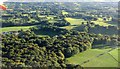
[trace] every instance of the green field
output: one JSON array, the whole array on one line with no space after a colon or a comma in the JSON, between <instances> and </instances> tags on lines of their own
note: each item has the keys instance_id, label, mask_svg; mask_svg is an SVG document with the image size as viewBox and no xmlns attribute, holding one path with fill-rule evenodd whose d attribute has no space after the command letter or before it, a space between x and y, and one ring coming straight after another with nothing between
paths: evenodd
<instances>
[{"instance_id":1,"label":"green field","mask_svg":"<svg viewBox=\"0 0 120 69\"><path fill-rule=\"evenodd\" d=\"M97 25L104 26L113 26L113 25L106 22L101 18L97 18L99 19L96 21L90 21L93 22Z\"/></svg>"},{"instance_id":2,"label":"green field","mask_svg":"<svg viewBox=\"0 0 120 69\"><path fill-rule=\"evenodd\" d=\"M82 19L69 18L66 18L64 19L72 25L61 27L59 28L63 28L69 30L70 30L76 27L81 25L83 21L85 23L87 22Z\"/></svg>"},{"instance_id":3,"label":"green field","mask_svg":"<svg viewBox=\"0 0 120 69\"><path fill-rule=\"evenodd\" d=\"M108 53L112 56L113 56L113 58L120 62L120 60L118 60L119 56L117 55L120 55L119 52L120 54L120 49L116 49Z\"/></svg>"},{"instance_id":4,"label":"green field","mask_svg":"<svg viewBox=\"0 0 120 69\"><path fill-rule=\"evenodd\" d=\"M66 18L64 19L72 25L81 25L83 21L84 22L87 22L83 19L79 19L71 18Z\"/></svg>"},{"instance_id":5,"label":"green field","mask_svg":"<svg viewBox=\"0 0 120 69\"><path fill-rule=\"evenodd\" d=\"M47 17L48 20L53 20L55 16L56 17L57 16L50 15L48 16Z\"/></svg>"},{"instance_id":6,"label":"green field","mask_svg":"<svg viewBox=\"0 0 120 69\"><path fill-rule=\"evenodd\" d=\"M68 63L73 64L79 64L84 67L117 67L118 66L118 62L113 58L113 56L111 56L107 51L111 49L91 49L89 50L88 50L82 53L80 53L69 58L67 58L68 62ZM117 52L114 51L114 54L117 55ZM114 56L116 58L118 57L116 56Z\"/></svg>"},{"instance_id":7,"label":"green field","mask_svg":"<svg viewBox=\"0 0 120 69\"><path fill-rule=\"evenodd\" d=\"M86 21L83 19L70 18L66 18L64 19L72 25L70 26L66 26L61 28L65 28L69 30L70 30L77 26L80 26L82 23L83 21L86 25ZM109 26L113 24L109 24L102 19L103 18L98 18L98 20L96 21L90 21L93 22L95 23L95 25L105 26Z\"/></svg>"},{"instance_id":8,"label":"green field","mask_svg":"<svg viewBox=\"0 0 120 69\"><path fill-rule=\"evenodd\" d=\"M108 54L104 54L104 55L94 59L94 60L91 61L82 65L84 67L118 67L118 62L117 62L112 58L114 57L112 57Z\"/></svg>"},{"instance_id":9,"label":"green field","mask_svg":"<svg viewBox=\"0 0 120 69\"><path fill-rule=\"evenodd\" d=\"M69 13L63 10L62 11L63 16L64 15L68 14Z\"/></svg>"},{"instance_id":10,"label":"green field","mask_svg":"<svg viewBox=\"0 0 120 69\"><path fill-rule=\"evenodd\" d=\"M71 18L65 18L66 22L67 21L72 25L81 25L83 21L85 23L87 22L83 19L79 19ZM97 18L99 19L96 21L90 21L93 22L97 25L104 26L112 26L110 25L114 26L113 25L106 22L101 18Z\"/></svg>"},{"instance_id":11,"label":"green field","mask_svg":"<svg viewBox=\"0 0 120 69\"><path fill-rule=\"evenodd\" d=\"M72 25L69 26L59 27L65 29L70 30L78 26L70 26Z\"/></svg>"},{"instance_id":12,"label":"green field","mask_svg":"<svg viewBox=\"0 0 120 69\"><path fill-rule=\"evenodd\" d=\"M73 28L81 25L83 21L85 25L86 23L87 22L83 19L70 18L66 18L64 19L72 25L63 27L61 27L66 29L69 30L73 29ZM97 21L90 21L95 23L95 25L106 26L112 26L112 24L110 24L104 21L104 20L100 18L99 17Z\"/></svg>"},{"instance_id":13,"label":"green field","mask_svg":"<svg viewBox=\"0 0 120 69\"><path fill-rule=\"evenodd\" d=\"M15 27L8 27L0 28L0 33L3 32L16 31L23 29L23 30L27 30L32 27L35 27L33 26L19 26Z\"/></svg>"},{"instance_id":14,"label":"green field","mask_svg":"<svg viewBox=\"0 0 120 69\"><path fill-rule=\"evenodd\" d=\"M57 20L49 20L49 23L53 23L57 22Z\"/></svg>"}]
</instances>

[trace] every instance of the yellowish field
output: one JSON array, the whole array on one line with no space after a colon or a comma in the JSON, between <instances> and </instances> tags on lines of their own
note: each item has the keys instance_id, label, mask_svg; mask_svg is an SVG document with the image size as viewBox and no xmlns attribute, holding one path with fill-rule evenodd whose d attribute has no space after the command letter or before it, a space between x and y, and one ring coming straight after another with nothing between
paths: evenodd
<instances>
[{"instance_id":1,"label":"yellowish field","mask_svg":"<svg viewBox=\"0 0 120 69\"><path fill-rule=\"evenodd\" d=\"M51 15L48 15L50 16L47 16L48 21L49 20L53 20L55 16Z\"/></svg>"},{"instance_id":2,"label":"yellowish field","mask_svg":"<svg viewBox=\"0 0 120 69\"><path fill-rule=\"evenodd\" d=\"M79 19L71 18L65 18L66 22L67 21L72 25L81 25L83 21L85 23L87 22L83 19ZM114 26L111 24L109 24L102 19L103 18L98 18L98 20L96 21L90 21L93 22L97 25L104 26Z\"/></svg>"},{"instance_id":3,"label":"yellowish field","mask_svg":"<svg viewBox=\"0 0 120 69\"><path fill-rule=\"evenodd\" d=\"M76 27L81 25L83 21L85 23L87 22L82 19L69 18L66 18L64 19L72 25L61 27L59 28L63 28L69 30L70 30Z\"/></svg>"},{"instance_id":4,"label":"yellowish field","mask_svg":"<svg viewBox=\"0 0 120 69\"><path fill-rule=\"evenodd\" d=\"M67 58L68 63L73 64L79 64L84 67L118 67L118 60L115 59L118 59L118 54L117 49L112 50L114 51L108 52L108 51L112 49L110 48L111 49L107 48L109 49L91 49L83 52L75 55L71 57Z\"/></svg>"},{"instance_id":5,"label":"yellowish field","mask_svg":"<svg viewBox=\"0 0 120 69\"><path fill-rule=\"evenodd\" d=\"M69 13L67 12L63 10L62 11L63 16L64 15Z\"/></svg>"},{"instance_id":6,"label":"yellowish field","mask_svg":"<svg viewBox=\"0 0 120 69\"><path fill-rule=\"evenodd\" d=\"M72 25L81 25L83 21L84 22L87 22L83 19L79 19L71 18L65 18L66 22L67 21Z\"/></svg>"},{"instance_id":7,"label":"yellowish field","mask_svg":"<svg viewBox=\"0 0 120 69\"><path fill-rule=\"evenodd\" d=\"M76 3L74 3L75 5L80 6L80 4Z\"/></svg>"},{"instance_id":8,"label":"yellowish field","mask_svg":"<svg viewBox=\"0 0 120 69\"><path fill-rule=\"evenodd\" d=\"M69 30L70 30L78 26L70 26L72 25L68 26L61 27L59 28L63 28Z\"/></svg>"},{"instance_id":9,"label":"yellowish field","mask_svg":"<svg viewBox=\"0 0 120 69\"><path fill-rule=\"evenodd\" d=\"M104 26L114 26L111 24L109 24L102 19L103 18L98 18L98 20L96 21L90 21L93 22L97 25Z\"/></svg>"},{"instance_id":10,"label":"yellowish field","mask_svg":"<svg viewBox=\"0 0 120 69\"><path fill-rule=\"evenodd\" d=\"M17 27L10 27L0 28L0 33L3 32L13 31L17 31L23 29L23 30L27 30L32 27L35 27L33 26L19 26Z\"/></svg>"}]
</instances>

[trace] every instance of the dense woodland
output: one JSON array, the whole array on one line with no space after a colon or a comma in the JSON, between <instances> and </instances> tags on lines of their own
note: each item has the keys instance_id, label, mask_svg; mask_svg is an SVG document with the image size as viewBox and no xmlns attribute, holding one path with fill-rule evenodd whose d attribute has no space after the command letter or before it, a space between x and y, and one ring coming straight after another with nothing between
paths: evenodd
<instances>
[{"instance_id":1,"label":"dense woodland","mask_svg":"<svg viewBox=\"0 0 120 69\"><path fill-rule=\"evenodd\" d=\"M97 48L118 48L116 47L120 44L119 40L120 38L118 35L119 28L117 27L117 23L118 21L116 12L118 11L116 3L112 3L112 5L109 3L95 3L97 4L91 3L66 3L68 2L62 3L53 3L49 2L37 3L16 3L18 2L11 3L7 2L6 4L9 8L7 10L3 12L2 19L0 19L0 23L2 23L2 27L4 28L15 27L21 27L21 30L17 30L17 31L14 29L10 31L7 31L7 32L3 30L2 34L0 34L2 42L2 50L1 48L2 54L2 66L7 68L7 67L11 68L12 67L38 67L49 68L49 69L57 67L64 68L82 68L82 66L81 65L68 63L66 59L75 55L79 53L81 53L87 50ZM74 20L81 19L79 24L75 24L66 19L66 18L70 18ZM29 26L34 26L25 30L22 26L24 27ZM67 28L71 27L72 26L73 28L68 30Z\"/></svg>"},{"instance_id":2,"label":"dense woodland","mask_svg":"<svg viewBox=\"0 0 120 69\"><path fill-rule=\"evenodd\" d=\"M12 34L10 34L2 35L2 48L3 66L7 65L8 66L16 66L14 67L21 66L36 66L41 67L52 66L50 65L57 67L66 67L65 60L65 58L69 57L73 55L86 50L91 48L92 40L90 40L88 35L85 33L79 33L74 31L69 34L57 36L51 37L39 37L34 34L34 32L30 31L24 31L20 30L18 35Z\"/></svg>"}]
</instances>

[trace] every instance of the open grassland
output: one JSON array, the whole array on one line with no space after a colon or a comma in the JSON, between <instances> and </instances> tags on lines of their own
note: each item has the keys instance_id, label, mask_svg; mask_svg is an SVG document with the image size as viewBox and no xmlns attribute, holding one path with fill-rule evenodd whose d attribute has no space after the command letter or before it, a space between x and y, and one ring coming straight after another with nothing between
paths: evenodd
<instances>
[{"instance_id":1,"label":"open grassland","mask_svg":"<svg viewBox=\"0 0 120 69\"><path fill-rule=\"evenodd\" d=\"M48 16L47 17L48 20L53 20L55 16L56 17L57 16L50 15Z\"/></svg>"},{"instance_id":2,"label":"open grassland","mask_svg":"<svg viewBox=\"0 0 120 69\"><path fill-rule=\"evenodd\" d=\"M82 19L69 18L66 18L64 19L72 25L61 27L62 28L69 30L70 30L76 27L81 25L83 21L85 24L86 22L86 21Z\"/></svg>"},{"instance_id":3,"label":"open grassland","mask_svg":"<svg viewBox=\"0 0 120 69\"><path fill-rule=\"evenodd\" d=\"M112 56L113 56L113 57L115 60L120 62L120 60L117 59L120 58L118 55L120 55L120 48L116 48L118 49L114 49L114 50L108 53Z\"/></svg>"},{"instance_id":4,"label":"open grassland","mask_svg":"<svg viewBox=\"0 0 120 69\"><path fill-rule=\"evenodd\" d=\"M70 30L78 26L70 26L72 25L69 26L59 27L65 29Z\"/></svg>"},{"instance_id":5,"label":"open grassland","mask_svg":"<svg viewBox=\"0 0 120 69\"><path fill-rule=\"evenodd\" d=\"M67 59L69 63L74 64L81 64L86 60L90 60L88 59L93 58L99 54L104 52L104 51L96 49L92 50L94 49L91 49L86 51L73 56Z\"/></svg>"},{"instance_id":6,"label":"open grassland","mask_svg":"<svg viewBox=\"0 0 120 69\"><path fill-rule=\"evenodd\" d=\"M5 32L16 31L21 30L21 29L25 31L28 30L30 30L28 29L36 26L18 26L16 27L8 27L0 28L0 33ZM38 34L36 35L40 37L45 37L49 35L51 36L55 34L56 33L49 32L51 33L43 31L42 31L38 31L34 33Z\"/></svg>"},{"instance_id":7,"label":"open grassland","mask_svg":"<svg viewBox=\"0 0 120 69\"><path fill-rule=\"evenodd\" d=\"M62 11L63 16L64 15L68 14L69 13L63 10Z\"/></svg>"},{"instance_id":8,"label":"open grassland","mask_svg":"<svg viewBox=\"0 0 120 69\"><path fill-rule=\"evenodd\" d=\"M90 21L93 22L97 25L104 26L113 26L113 25L106 22L101 18L97 18L99 19L96 21Z\"/></svg>"},{"instance_id":9,"label":"open grassland","mask_svg":"<svg viewBox=\"0 0 120 69\"><path fill-rule=\"evenodd\" d=\"M80 4L76 3L74 3L75 5L80 6Z\"/></svg>"},{"instance_id":10,"label":"open grassland","mask_svg":"<svg viewBox=\"0 0 120 69\"><path fill-rule=\"evenodd\" d=\"M67 21L72 25L81 25L83 21L86 25L86 21L84 19L80 19L70 18L65 18L66 22ZM106 22L101 18L97 18L99 19L96 21L90 21L93 22L95 23L95 25L106 26L113 26L113 25Z\"/></svg>"},{"instance_id":11,"label":"open grassland","mask_svg":"<svg viewBox=\"0 0 120 69\"><path fill-rule=\"evenodd\" d=\"M48 21L50 23L54 23L58 21L56 20L52 20Z\"/></svg>"},{"instance_id":12,"label":"open grassland","mask_svg":"<svg viewBox=\"0 0 120 69\"><path fill-rule=\"evenodd\" d=\"M110 55L106 53L107 54L101 55L103 56L98 57L91 61L82 65L84 67L118 67L118 61L117 63L115 59L114 61L114 58L110 56Z\"/></svg>"},{"instance_id":13,"label":"open grassland","mask_svg":"<svg viewBox=\"0 0 120 69\"><path fill-rule=\"evenodd\" d=\"M71 18L66 18L64 19L72 25L81 25L83 21L84 22L87 22L83 19L79 19Z\"/></svg>"},{"instance_id":14,"label":"open grassland","mask_svg":"<svg viewBox=\"0 0 120 69\"><path fill-rule=\"evenodd\" d=\"M29 29L30 28L35 26L18 26L16 27L8 27L0 28L0 33L3 32L16 31L23 29L24 31Z\"/></svg>"},{"instance_id":15,"label":"open grassland","mask_svg":"<svg viewBox=\"0 0 120 69\"><path fill-rule=\"evenodd\" d=\"M69 58L67 58L68 63L73 64L79 64L84 67L117 67L118 65L118 63L108 52L111 48L107 49L91 49L86 51L82 53L77 54ZM117 54L114 50L114 54L115 54L118 55ZM117 58L117 56L115 56L113 57Z\"/></svg>"},{"instance_id":16,"label":"open grassland","mask_svg":"<svg viewBox=\"0 0 120 69\"><path fill-rule=\"evenodd\" d=\"M66 18L64 19L72 25L63 27L61 27L66 29L69 30L73 29L73 28L81 25L83 21L85 25L87 21L86 21L83 19L70 18ZM96 21L92 21L90 22L94 22L95 25L106 26L113 26L113 25L106 22L101 18L97 18L99 19Z\"/></svg>"},{"instance_id":17,"label":"open grassland","mask_svg":"<svg viewBox=\"0 0 120 69\"><path fill-rule=\"evenodd\" d=\"M80 26L82 23L83 21L85 25L87 21L86 21L83 19L70 18L66 18L64 19L72 25L68 26L62 27L63 28L70 30L74 28L75 27ZM92 21L90 22L94 22L95 25L106 26L113 26L113 25L106 22L101 18L97 18L99 19L96 21Z\"/></svg>"}]
</instances>

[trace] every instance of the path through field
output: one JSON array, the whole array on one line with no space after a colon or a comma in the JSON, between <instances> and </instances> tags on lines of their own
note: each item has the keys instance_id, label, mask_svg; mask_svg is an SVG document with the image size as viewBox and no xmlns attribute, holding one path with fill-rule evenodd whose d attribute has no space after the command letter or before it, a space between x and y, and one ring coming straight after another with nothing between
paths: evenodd
<instances>
[{"instance_id":1,"label":"path through field","mask_svg":"<svg viewBox=\"0 0 120 69\"><path fill-rule=\"evenodd\" d=\"M71 57L67 58L68 62L68 63L72 64L76 64L74 65L78 64L82 66L83 67L118 67L118 64L120 61L118 61L118 49L120 48L110 48L106 49L91 49L81 53L75 55Z\"/></svg>"},{"instance_id":2,"label":"path through field","mask_svg":"<svg viewBox=\"0 0 120 69\"><path fill-rule=\"evenodd\" d=\"M118 62L111 54L109 54L109 52L114 50L116 48L113 48L109 50L104 52L105 53L102 53L94 57L89 59L90 60L87 60L80 64L81 65L82 65L86 63L94 60L94 59L104 55L104 54L108 54L107 53L110 55Z\"/></svg>"}]
</instances>

